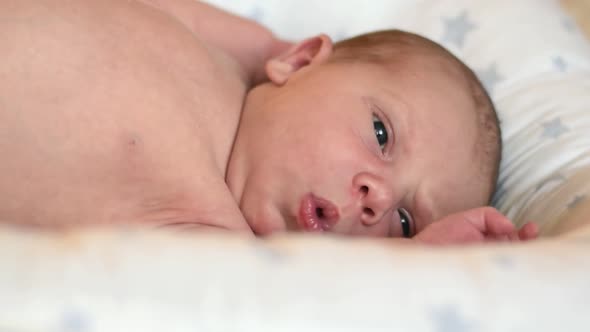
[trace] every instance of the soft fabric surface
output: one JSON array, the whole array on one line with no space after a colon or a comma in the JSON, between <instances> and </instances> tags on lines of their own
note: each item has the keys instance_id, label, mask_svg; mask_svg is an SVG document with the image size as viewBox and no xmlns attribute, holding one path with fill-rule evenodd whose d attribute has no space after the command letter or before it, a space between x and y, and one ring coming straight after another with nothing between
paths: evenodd
<instances>
[{"instance_id":1,"label":"soft fabric surface","mask_svg":"<svg viewBox=\"0 0 590 332\"><path fill-rule=\"evenodd\" d=\"M124 231L120 232L73 233L60 236L37 236L25 233L0 232L0 331L19 332L44 331L90 332L211 331L237 332L322 331L503 332L588 331L590 299L590 255L590 236L582 236L560 243L544 241L521 246L501 246L490 248L436 249L402 246L397 247L373 240L353 241L319 238L278 238L267 241L212 235L185 237L170 235Z\"/></svg>"}]
</instances>

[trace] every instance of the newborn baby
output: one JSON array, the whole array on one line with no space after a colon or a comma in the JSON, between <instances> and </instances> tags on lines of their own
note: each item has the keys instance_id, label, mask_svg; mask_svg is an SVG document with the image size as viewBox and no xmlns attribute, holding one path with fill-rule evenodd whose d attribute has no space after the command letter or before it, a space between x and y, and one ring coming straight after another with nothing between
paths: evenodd
<instances>
[{"instance_id":1,"label":"newborn baby","mask_svg":"<svg viewBox=\"0 0 590 332\"><path fill-rule=\"evenodd\" d=\"M500 132L492 103L472 71L439 45L416 35L399 31L384 31L363 35L334 45L325 34L291 45L275 38L265 28L192 0L131 1L109 0L60 1L56 0L2 1L0 13L1 60L0 65L0 151L3 161L0 171L0 219L7 223L46 226L130 223L161 227L232 230L263 235L285 231L322 231L353 235L404 237L430 243L459 243L494 239L525 240L536 236L535 225L527 224L520 231L494 209L485 208L494 190L500 155Z\"/></svg>"}]
</instances>

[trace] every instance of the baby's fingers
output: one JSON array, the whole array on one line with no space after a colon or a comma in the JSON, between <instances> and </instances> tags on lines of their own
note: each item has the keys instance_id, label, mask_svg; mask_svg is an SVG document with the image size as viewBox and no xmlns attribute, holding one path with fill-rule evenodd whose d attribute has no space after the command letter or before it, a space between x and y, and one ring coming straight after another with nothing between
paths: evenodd
<instances>
[{"instance_id":1,"label":"baby's fingers","mask_svg":"<svg viewBox=\"0 0 590 332\"><path fill-rule=\"evenodd\" d=\"M516 227L513 231L507 234L494 235L490 234L486 234L485 237L487 242L516 242L532 240L536 239L538 236L538 228L536 224L530 222L521 227L519 231Z\"/></svg>"},{"instance_id":2,"label":"baby's fingers","mask_svg":"<svg viewBox=\"0 0 590 332\"><path fill-rule=\"evenodd\" d=\"M487 236L507 236L511 239L510 235L516 233L515 228L511 221L495 209L490 207L485 207L472 210L466 213L466 219L483 234Z\"/></svg>"},{"instance_id":3,"label":"baby's fingers","mask_svg":"<svg viewBox=\"0 0 590 332\"><path fill-rule=\"evenodd\" d=\"M522 226L518 232L518 237L523 241L536 239L538 237L538 233L539 233L538 227L535 223L529 222Z\"/></svg>"}]
</instances>

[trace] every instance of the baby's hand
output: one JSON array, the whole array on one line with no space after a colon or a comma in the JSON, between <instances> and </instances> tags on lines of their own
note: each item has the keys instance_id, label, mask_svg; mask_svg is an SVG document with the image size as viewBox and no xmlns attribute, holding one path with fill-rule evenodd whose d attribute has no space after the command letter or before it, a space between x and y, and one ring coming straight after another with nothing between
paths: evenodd
<instances>
[{"instance_id":1,"label":"baby's hand","mask_svg":"<svg viewBox=\"0 0 590 332\"><path fill-rule=\"evenodd\" d=\"M435 245L466 244L496 241L500 242L509 241L524 241L534 239L538 236L538 227L533 223L526 223L519 231L511 222L511 221L495 209L490 207L482 207L450 215L429 225L412 239L420 243Z\"/></svg>"}]
</instances>

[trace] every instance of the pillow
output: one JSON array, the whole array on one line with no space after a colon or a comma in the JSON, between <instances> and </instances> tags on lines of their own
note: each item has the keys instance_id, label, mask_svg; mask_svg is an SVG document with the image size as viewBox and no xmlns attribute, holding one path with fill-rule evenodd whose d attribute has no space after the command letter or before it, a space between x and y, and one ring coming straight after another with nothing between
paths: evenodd
<instances>
[{"instance_id":1,"label":"pillow","mask_svg":"<svg viewBox=\"0 0 590 332\"><path fill-rule=\"evenodd\" d=\"M337 40L373 30L396 28L421 34L443 45L474 69L488 90L496 105L502 125L504 148L498 189L494 199L495 206L510 217L518 226L530 220L539 223L542 234L551 234L561 216L590 197L590 111L590 45L572 19L564 13L557 1L521 0L517 1L501 0L492 2L461 0L377 0L368 2L360 0L309 2L298 0L270 1L242 0L208 0L213 4L258 21L283 38L298 40L323 32ZM531 16L531 8L535 8L535 13Z\"/></svg>"}]
</instances>

